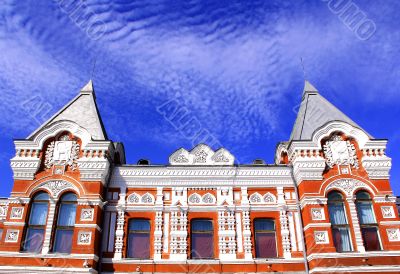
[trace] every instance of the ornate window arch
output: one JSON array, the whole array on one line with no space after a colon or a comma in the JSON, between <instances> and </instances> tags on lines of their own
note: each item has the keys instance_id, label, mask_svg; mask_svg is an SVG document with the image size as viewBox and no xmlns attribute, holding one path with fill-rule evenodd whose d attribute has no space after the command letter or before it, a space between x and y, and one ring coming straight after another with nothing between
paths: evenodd
<instances>
[{"instance_id":1,"label":"ornate window arch","mask_svg":"<svg viewBox=\"0 0 400 274\"><path fill-rule=\"evenodd\" d=\"M43 190L49 193L54 199L58 199L62 194L67 192L70 191L77 193L78 196L80 196L80 192L78 188L76 186L69 182L64 180L50 180L39 184L39 185L35 187L32 191L33 192L40 190Z\"/></svg>"},{"instance_id":2,"label":"ornate window arch","mask_svg":"<svg viewBox=\"0 0 400 274\"><path fill-rule=\"evenodd\" d=\"M364 189L371 193L375 193L373 189L366 183L355 179L339 179L332 182L328 184L325 188L325 197L330 191L335 190L337 190L345 194L346 197L354 197L354 193L355 193L359 190ZM320 187L323 188L323 186Z\"/></svg>"}]
</instances>

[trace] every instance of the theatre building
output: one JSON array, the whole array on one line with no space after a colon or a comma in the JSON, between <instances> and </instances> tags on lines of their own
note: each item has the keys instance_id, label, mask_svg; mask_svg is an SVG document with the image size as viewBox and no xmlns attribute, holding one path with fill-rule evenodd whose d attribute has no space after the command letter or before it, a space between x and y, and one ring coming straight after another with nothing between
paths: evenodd
<instances>
[{"instance_id":1,"label":"theatre building","mask_svg":"<svg viewBox=\"0 0 400 274\"><path fill-rule=\"evenodd\" d=\"M193 148L181 148L172 153L166 165L155 165L143 159L134 164L126 164L123 144L110 140L102 123L91 80L71 102L25 139L15 140L15 156L10 160L14 176L14 185L9 198L0 200L0 273L387 273L400 273L400 221L389 179L391 160L386 154L387 140L374 138L324 98L309 82L305 83L301 105L290 137L277 145L274 164L266 164L260 160L245 164L237 164L233 155L224 148L212 148L202 143Z\"/></svg>"}]
</instances>

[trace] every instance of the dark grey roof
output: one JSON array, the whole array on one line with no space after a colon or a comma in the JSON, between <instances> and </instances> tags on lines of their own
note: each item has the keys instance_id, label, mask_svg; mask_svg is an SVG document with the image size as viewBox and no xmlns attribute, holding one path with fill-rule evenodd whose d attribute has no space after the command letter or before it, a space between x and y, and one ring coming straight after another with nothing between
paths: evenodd
<instances>
[{"instance_id":1,"label":"dark grey roof","mask_svg":"<svg viewBox=\"0 0 400 274\"><path fill-rule=\"evenodd\" d=\"M107 140L108 138L100 115L98 109L96 102L95 94L92 81L90 80L81 90L79 94L66 105L58 112L35 131L27 138L32 138L38 132L43 128L52 123L56 121L67 120L76 122L79 125L87 130L91 135L93 140Z\"/></svg>"},{"instance_id":2,"label":"dark grey roof","mask_svg":"<svg viewBox=\"0 0 400 274\"><path fill-rule=\"evenodd\" d=\"M304 90L301 104L300 104L296 121L293 128L290 138L290 140L311 140L312 136L315 131L329 122L334 121L340 121L345 122L355 127L363 129L359 126L347 116L322 96L319 93L313 85L307 81L305 81Z\"/></svg>"}]
</instances>

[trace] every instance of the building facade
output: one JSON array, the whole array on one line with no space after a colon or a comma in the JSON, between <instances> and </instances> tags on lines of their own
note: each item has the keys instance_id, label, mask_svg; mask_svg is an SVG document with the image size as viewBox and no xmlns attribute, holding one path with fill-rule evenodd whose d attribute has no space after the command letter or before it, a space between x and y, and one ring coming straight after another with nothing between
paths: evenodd
<instances>
[{"instance_id":1,"label":"building facade","mask_svg":"<svg viewBox=\"0 0 400 274\"><path fill-rule=\"evenodd\" d=\"M170 155L168 165L152 165L146 160L139 161L136 165L126 164L123 144L112 141L108 138L97 107L91 80L74 99L26 139L15 141L16 156L10 160L14 175L14 184L10 198L0 200L0 273L271 273L400 273L400 219L389 181L391 160L385 153L387 141L374 138L320 95L310 83L306 82L298 116L289 140L277 145L274 165L257 160L250 164L236 164L234 156L222 147L215 151L203 143L190 150L180 149Z\"/></svg>"}]
</instances>

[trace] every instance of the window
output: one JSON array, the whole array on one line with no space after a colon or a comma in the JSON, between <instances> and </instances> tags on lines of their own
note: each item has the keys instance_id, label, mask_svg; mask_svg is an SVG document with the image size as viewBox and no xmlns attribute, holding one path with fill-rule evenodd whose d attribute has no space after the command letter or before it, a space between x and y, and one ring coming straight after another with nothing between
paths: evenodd
<instances>
[{"instance_id":1,"label":"window","mask_svg":"<svg viewBox=\"0 0 400 274\"><path fill-rule=\"evenodd\" d=\"M361 229L364 245L366 251L377 251L381 250L381 245L379 240L378 231L378 226L374 214L372 204L372 200L368 192L361 191L356 194L356 201L357 211Z\"/></svg>"},{"instance_id":2,"label":"window","mask_svg":"<svg viewBox=\"0 0 400 274\"><path fill-rule=\"evenodd\" d=\"M115 233L116 227L116 212L105 212L104 223L103 244L102 248L104 253L105 252L113 252L114 250Z\"/></svg>"},{"instance_id":3,"label":"window","mask_svg":"<svg viewBox=\"0 0 400 274\"><path fill-rule=\"evenodd\" d=\"M151 258L150 257L150 221L145 219L133 219L129 221L128 244L127 258L147 259Z\"/></svg>"},{"instance_id":4,"label":"window","mask_svg":"<svg viewBox=\"0 0 400 274\"><path fill-rule=\"evenodd\" d=\"M62 196L60 202L58 210L57 224L56 228L53 248L53 252L62 253L71 253L73 235L76 216L77 198L75 194L71 193L67 193Z\"/></svg>"},{"instance_id":5,"label":"window","mask_svg":"<svg viewBox=\"0 0 400 274\"><path fill-rule=\"evenodd\" d=\"M41 252L43 244L47 219L49 203L49 195L45 192L40 192L33 197L33 201L31 205L30 214L23 247L23 251L34 252Z\"/></svg>"},{"instance_id":6,"label":"window","mask_svg":"<svg viewBox=\"0 0 400 274\"><path fill-rule=\"evenodd\" d=\"M211 220L201 219L191 220L191 259L209 259L214 258L214 249L213 242L214 244L213 233L213 224Z\"/></svg>"},{"instance_id":7,"label":"window","mask_svg":"<svg viewBox=\"0 0 400 274\"><path fill-rule=\"evenodd\" d=\"M329 214L332 230L332 234L334 242L335 247L337 252L347 252L352 251L352 247L350 238L349 227L347 219L344 205L343 196L338 192L335 191L328 194L328 206Z\"/></svg>"},{"instance_id":8,"label":"window","mask_svg":"<svg viewBox=\"0 0 400 274\"><path fill-rule=\"evenodd\" d=\"M3 231L3 229L0 229L0 240L1 242Z\"/></svg>"},{"instance_id":9,"label":"window","mask_svg":"<svg viewBox=\"0 0 400 274\"><path fill-rule=\"evenodd\" d=\"M254 222L255 247L256 253L256 258L270 258L277 257L276 237L275 228L275 224L274 220L268 219L255 219Z\"/></svg>"}]
</instances>

